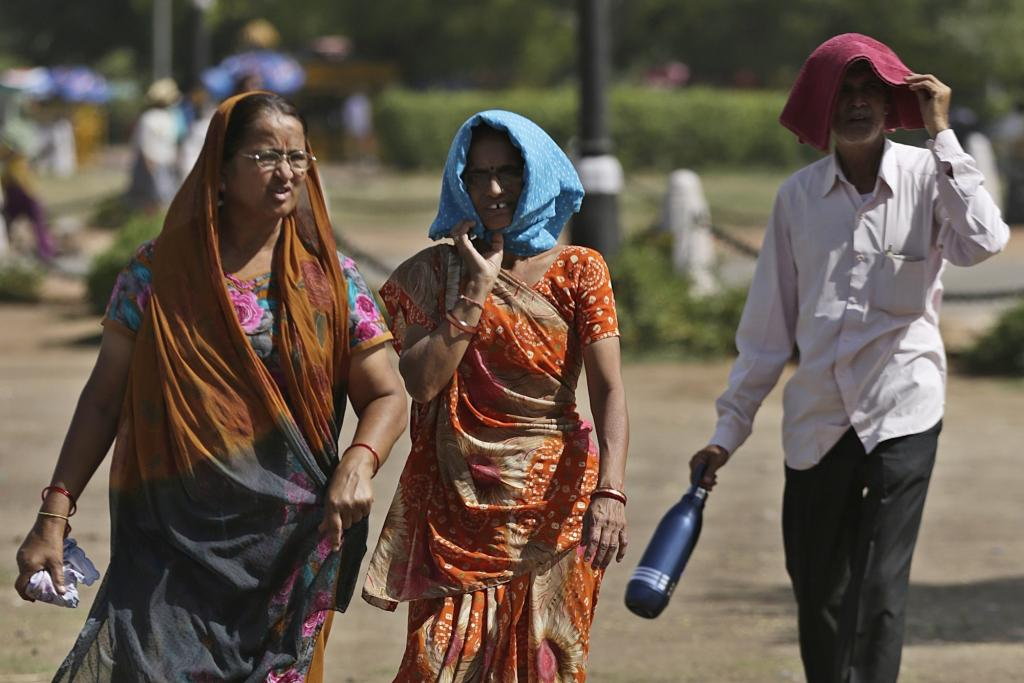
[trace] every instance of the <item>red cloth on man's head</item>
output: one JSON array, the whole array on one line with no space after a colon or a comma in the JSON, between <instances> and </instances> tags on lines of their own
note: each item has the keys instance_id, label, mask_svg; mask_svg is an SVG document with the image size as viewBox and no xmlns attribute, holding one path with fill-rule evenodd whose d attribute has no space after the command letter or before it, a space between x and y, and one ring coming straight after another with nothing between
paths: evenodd
<instances>
[{"instance_id":1,"label":"red cloth on man's head","mask_svg":"<svg viewBox=\"0 0 1024 683\"><path fill-rule=\"evenodd\" d=\"M866 60L880 79L890 86L891 99L885 125L887 130L920 128L924 127L916 94L904 85L904 77L912 72L889 47L878 41L862 34L848 33L833 37L819 46L803 64L780 117L780 122L797 135L800 141L827 152L831 135L831 125L836 100L847 66L858 60Z\"/></svg>"}]
</instances>

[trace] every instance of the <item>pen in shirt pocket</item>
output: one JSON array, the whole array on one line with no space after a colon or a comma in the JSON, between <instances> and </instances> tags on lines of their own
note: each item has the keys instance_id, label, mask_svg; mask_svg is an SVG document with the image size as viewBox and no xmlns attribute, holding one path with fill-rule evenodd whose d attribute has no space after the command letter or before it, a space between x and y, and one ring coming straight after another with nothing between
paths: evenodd
<instances>
[{"instance_id":1,"label":"pen in shirt pocket","mask_svg":"<svg viewBox=\"0 0 1024 683\"><path fill-rule=\"evenodd\" d=\"M923 257L916 256L909 254L901 253L894 250L891 244L886 247L885 255L890 258L907 262L913 262L924 261Z\"/></svg>"}]
</instances>

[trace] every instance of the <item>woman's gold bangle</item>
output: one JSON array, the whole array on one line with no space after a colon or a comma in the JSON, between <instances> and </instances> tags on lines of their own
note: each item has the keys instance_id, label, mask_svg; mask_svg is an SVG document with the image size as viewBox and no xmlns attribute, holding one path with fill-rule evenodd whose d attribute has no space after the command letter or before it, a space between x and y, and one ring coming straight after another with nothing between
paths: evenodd
<instances>
[{"instance_id":1,"label":"woman's gold bangle","mask_svg":"<svg viewBox=\"0 0 1024 683\"><path fill-rule=\"evenodd\" d=\"M68 522L69 518L68 516L55 513L48 512L42 511L38 511L37 515L50 517L62 519Z\"/></svg>"}]
</instances>

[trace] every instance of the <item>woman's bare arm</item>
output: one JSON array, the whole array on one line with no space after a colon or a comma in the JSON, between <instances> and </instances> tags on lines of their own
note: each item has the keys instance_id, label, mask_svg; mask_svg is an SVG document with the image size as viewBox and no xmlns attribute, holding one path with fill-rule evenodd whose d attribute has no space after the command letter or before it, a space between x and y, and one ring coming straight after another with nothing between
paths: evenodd
<instances>
[{"instance_id":1,"label":"woman's bare arm","mask_svg":"<svg viewBox=\"0 0 1024 683\"><path fill-rule=\"evenodd\" d=\"M428 403L450 382L473 336L444 319L432 332L418 326L410 326L402 342L403 350L399 368L409 394L416 402ZM453 229L452 236L466 272L466 279L461 294L472 301L483 304L491 292L500 271L503 254L503 238L500 232L489 233L491 241L486 251L480 252L469 242L468 231L474 224L470 221L463 221ZM483 310L464 299L459 299L450 312L459 321L474 328L479 322Z\"/></svg>"},{"instance_id":2,"label":"woman's bare arm","mask_svg":"<svg viewBox=\"0 0 1024 683\"><path fill-rule=\"evenodd\" d=\"M590 402L598 440L600 463L598 485L622 491L624 487L625 468L628 446L629 428L624 386L622 382L619 338L608 337L585 346L583 354ZM588 510L584 534L585 556L596 567L606 567L613 557L618 561L622 561L628 543L624 504L610 497L594 497Z\"/></svg>"},{"instance_id":3,"label":"woman's bare arm","mask_svg":"<svg viewBox=\"0 0 1024 683\"><path fill-rule=\"evenodd\" d=\"M381 464L386 460L394 444L405 429L406 417L406 396L388 357L387 344L382 344L357 353L351 359L349 378L349 397L359 421L353 438L353 444L367 444L379 454ZM344 451L329 484L321 532L331 536L335 551L341 547L342 531L368 515L373 501L373 493L370 481L374 473L374 457L365 447L357 446Z\"/></svg>"},{"instance_id":4,"label":"woman's bare arm","mask_svg":"<svg viewBox=\"0 0 1024 683\"><path fill-rule=\"evenodd\" d=\"M50 484L68 490L77 500L110 448L116 435L134 348L134 338L108 329L104 330L98 359L80 396L59 456ZM27 600L24 590L29 578L39 568L49 570L59 591L63 592L62 547L66 522L61 518L39 515L17 554L19 573L15 586L20 595ZM51 490L43 502L41 511L66 516L71 511L71 501L62 494Z\"/></svg>"}]
</instances>

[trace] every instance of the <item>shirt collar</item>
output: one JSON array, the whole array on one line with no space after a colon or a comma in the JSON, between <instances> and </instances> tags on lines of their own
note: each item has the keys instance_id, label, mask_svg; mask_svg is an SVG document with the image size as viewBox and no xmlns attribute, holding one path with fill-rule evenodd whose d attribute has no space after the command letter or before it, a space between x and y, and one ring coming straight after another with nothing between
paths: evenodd
<instances>
[{"instance_id":1,"label":"shirt collar","mask_svg":"<svg viewBox=\"0 0 1024 683\"><path fill-rule=\"evenodd\" d=\"M897 155L890 140L886 138L884 142L883 153L878 175L886 186L895 194L898 172ZM849 182L844 175L834 150L829 159L821 189L821 197L825 196L841 181Z\"/></svg>"}]
</instances>

